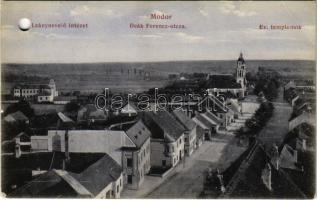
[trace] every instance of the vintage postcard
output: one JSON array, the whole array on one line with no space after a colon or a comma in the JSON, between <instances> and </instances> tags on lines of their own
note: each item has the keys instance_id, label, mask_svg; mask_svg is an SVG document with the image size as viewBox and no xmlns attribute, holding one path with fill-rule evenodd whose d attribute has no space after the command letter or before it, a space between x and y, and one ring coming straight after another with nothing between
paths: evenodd
<instances>
[{"instance_id":1,"label":"vintage postcard","mask_svg":"<svg viewBox=\"0 0 317 200\"><path fill-rule=\"evenodd\" d=\"M310 199L315 197L316 103L316 1L198 1L175 2L163 1L14 1L1 1L1 193L3 198L141 198L145 199L168 198L278 198Z\"/></svg>"}]
</instances>

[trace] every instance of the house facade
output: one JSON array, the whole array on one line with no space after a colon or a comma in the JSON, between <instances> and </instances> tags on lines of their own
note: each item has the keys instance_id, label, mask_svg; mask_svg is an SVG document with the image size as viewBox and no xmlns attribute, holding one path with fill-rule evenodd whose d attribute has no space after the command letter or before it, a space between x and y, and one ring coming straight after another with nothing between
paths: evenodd
<instances>
[{"instance_id":1,"label":"house facade","mask_svg":"<svg viewBox=\"0 0 317 200\"><path fill-rule=\"evenodd\" d=\"M150 170L151 165L150 164L151 155L150 146L150 137L151 133L150 132L141 120L134 124L125 131L127 135L135 145L135 147L122 147L122 163L124 174L124 182L127 188L132 189L138 189L143 182L144 181L144 177Z\"/></svg>"},{"instance_id":2,"label":"house facade","mask_svg":"<svg viewBox=\"0 0 317 200\"><path fill-rule=\"evenodd\" d=\"M184 134L184 151L185 155L190 156L194 151L197 147L196 148L197 143L196 142L197 130L197 126L193 120L189 117L187 115L184 111L180 110L175 110L172 112L176 119L184 126L186 130Z\"/></svg>"},{"instance_id":3,"label":"house facade","mask_svg":"<svg viewBox=\"0 0 317 200\"><path fill-rule=\"evenodd\" d=\"M185 146L184 143L184 138L185 129L177 120L173 115L166 111L160 111L156 112L147 112L142 116L145 124L151 132L151 166L167 168L176 166L179 162L179 161L183 159Z\"/></svg>"}]
</instances>

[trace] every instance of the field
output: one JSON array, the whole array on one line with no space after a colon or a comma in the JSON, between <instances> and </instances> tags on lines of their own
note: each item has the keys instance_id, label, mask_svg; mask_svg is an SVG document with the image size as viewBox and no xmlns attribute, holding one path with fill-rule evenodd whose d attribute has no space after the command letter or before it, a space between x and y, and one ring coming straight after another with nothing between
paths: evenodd
<instances>
[{"instance_id":1,"label":"field","mask_svg":"<svg viewBox=\"0 0 317 200\"><path fill-rule=\"evenodd\" d=\"M106 87L115 92L140 92L155 87L161 87L169 83L168 74L191 73L233 74L236 66L236 61L185 61L165 62L133 63L92 63L70 64L4 64L2 67L2 94L6 94L10 93L10 89L17 83L33 80L54 78L58 90L63 92L76 91L81 91L82 93L99 92ZM285 76L297 78L314 79L315 69L315 61L287 60L251 60L246 63L248 72L255 73L259 67L274 69ZM18 78L19 76L23 76L22 80Z\"/></svg>"}]
</instances>

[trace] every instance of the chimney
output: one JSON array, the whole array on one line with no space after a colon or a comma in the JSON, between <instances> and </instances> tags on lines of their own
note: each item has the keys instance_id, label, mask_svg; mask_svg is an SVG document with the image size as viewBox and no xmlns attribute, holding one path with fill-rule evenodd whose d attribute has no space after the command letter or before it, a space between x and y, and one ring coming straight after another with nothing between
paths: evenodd
<instances>
[{"instance_id":1,"label":"chimney","mask_svg":"<svg viewBox=\"0 0 317 200\"><path fill-rule=\"evenodd\" d=\"M267 188L268 189L271 191L272 191L272 187L271 176L272 175L271 172L271 167L269 163L267 163L265 167L262 171L262 173L261 177L264 184Z\"/></svg>"}]
</instances>

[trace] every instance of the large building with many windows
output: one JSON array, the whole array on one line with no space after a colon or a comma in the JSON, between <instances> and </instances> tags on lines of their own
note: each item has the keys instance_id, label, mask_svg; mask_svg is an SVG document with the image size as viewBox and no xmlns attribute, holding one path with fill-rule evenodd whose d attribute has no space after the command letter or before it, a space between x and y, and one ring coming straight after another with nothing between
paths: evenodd
<instances>
[{"instance_id":1,"label":"large building with many windows","mask_svg":"<svg viewBox=\"0 0 317 200\"><path fill-rule=\"evenodd\" d=\"M16 97L21 97L29 99L33 99L39 102L53 102L54 98L58 96L58 91L56 90L56 86L55 82L52 78L49 82L50 83L40 84L28 84L30 83L23 84L19 84L13 87L13 96Z\"/></svg>"}]
</instances>

